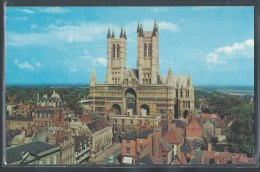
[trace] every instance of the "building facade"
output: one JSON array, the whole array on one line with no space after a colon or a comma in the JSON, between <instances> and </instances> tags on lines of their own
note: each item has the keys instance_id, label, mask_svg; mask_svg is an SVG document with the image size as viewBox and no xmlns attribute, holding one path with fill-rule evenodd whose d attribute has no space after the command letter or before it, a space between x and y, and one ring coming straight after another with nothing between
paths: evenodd
<instances>
[{"instance_id":1,"label":"building facade","mask_svg":"<svg viewBox=\"0 0 260 172\"><path fill-rule=\"evenodd\" d=\"M112 33L108 29L107 40L107 71L105 83L99 84L93 67L90 83L89 106L89 110L108 115L112 121L117 120L124 120L125 123L134 123L131 121L137 121L143 124L147 121L151 126L158 125L155 120L162 115L169 115L175 118L185 118L188 114L193 115L194 113L194 90L192 83L191 75L173 75L170 67L167 75L159 75L159 32L158 25L155 21L153 31L144 31L142 24L137 26L137 69L130 68L126 69L127 48L126 44L127 40L126 33L122 28L119 38L115 38L114 30ZM129 132L132 128L127 125L121 126L120 125L120 130L116 131L120 136L120 132Z\"/></svg>"}]
</instances>

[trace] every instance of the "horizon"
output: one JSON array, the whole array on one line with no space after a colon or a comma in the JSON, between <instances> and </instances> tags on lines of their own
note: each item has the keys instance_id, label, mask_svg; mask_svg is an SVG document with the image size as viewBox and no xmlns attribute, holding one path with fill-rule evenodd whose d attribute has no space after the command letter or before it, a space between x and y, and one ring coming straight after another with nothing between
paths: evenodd
<instances>
[{"instance_id":1,"label":"horizon","mask_svg":"<svg viewBox=\"0 0 260 172\"><path fill-rule=\"evenodd\" d=\"M126 30L127 40L127 68L136 68L136 28L138 22L143 23L145 31L151 31L155 18L159 26L159 72L161 76L167 74L168 68L172 68L173 74L191 74L193 86L254 86L254 7L216 7L212 8L206 7L124 7L113 8L107 7L13 7L7 7L6 12L5 75L6 85L87 85L90 79L92 66L95 66L98 83L104 83L106 72L106 39L108 27L114 30L117 38L122 27ZM133 17L133 13L138 14L139 18Z\"/></svg>"}]
</instances>

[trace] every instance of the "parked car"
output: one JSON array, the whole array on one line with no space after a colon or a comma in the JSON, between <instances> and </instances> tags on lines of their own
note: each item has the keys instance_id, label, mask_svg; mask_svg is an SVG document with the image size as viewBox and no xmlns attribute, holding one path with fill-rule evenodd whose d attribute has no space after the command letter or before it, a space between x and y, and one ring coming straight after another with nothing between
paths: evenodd
<instances>
[{"instance_id":1,"label":"parked car","mask_svg":"<svg viewBox=\"0 0 260 172\"><path fill-rule=\"evenodd\" d=\"M112 165L110 164L114 164L115 159L115 155L111 155L108 157L107 164Z\"/></svg>"}]
</instances>

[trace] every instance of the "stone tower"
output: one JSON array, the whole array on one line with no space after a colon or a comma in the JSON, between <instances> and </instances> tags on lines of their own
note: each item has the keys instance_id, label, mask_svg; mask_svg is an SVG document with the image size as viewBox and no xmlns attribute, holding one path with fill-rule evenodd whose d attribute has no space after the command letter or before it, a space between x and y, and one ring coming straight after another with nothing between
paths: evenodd
<instances>
[{"instance_id":1,"label":"stone tower","mask_svg":"<svg viewBox=\"0 0 260 172\"><path fill-rule=\"evenodd\" d=\"M142 24L137 26L137 66L139 78L139 83L142 84L158 84L159 68L159 38L158 25L155 20L154 24L153 31L144 31L143 28Z\"/></svg>"},{"instance_id":2,"label":"stone tower","mask_svg":"<svg viewBox=\"0 0 260 172\"><path fill-rule=\"evenodd\" d=\"M126 67L126 41L127 39L125 29L124 31L121 27L120 38L115 38L114 31L112 31L112 35L111 36L110 29L108 29L107 40L107 73L105 83L110 84L120 84L123 79Z\"/></svg>"}]
</instances>

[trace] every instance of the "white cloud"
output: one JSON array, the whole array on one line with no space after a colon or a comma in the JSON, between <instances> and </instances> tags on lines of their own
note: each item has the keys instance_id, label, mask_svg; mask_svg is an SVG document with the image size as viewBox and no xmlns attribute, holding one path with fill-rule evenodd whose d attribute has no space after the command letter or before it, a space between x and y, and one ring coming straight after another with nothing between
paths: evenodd
<instances>
[{"instance_id":1,"label":"white cloud","mask_svg":"<svg viewBox=\"0 0 260 172\"><path fill-rule=\"evenodd\" d=\"M254 40L252 39L248 39L242 42L237 42L231 45L217 48L213 51L207 54L206 53L205 59L206 63L213 64L221 64L225 63L230 60L237 58L253 58L254 56Z\"/></svg>"},{"instance_id":2,"label":"white cloud","mask_svg":"<svg viewBox=\"0 0 260 172\"><path fill-rule=\"evenodd\" d=\"M27 9L20 10L24 13L29 14L34 14L35 12L35 11Z\"/></svg>"},{"instance_id":3,"label":"white cloud","mask_svg":"<svg viewBox=\"0 0 260 172\"><path fill-rule=\"evenodd\" d=\"M173 32L175 32L179 31L179 28L177 24L171 22L161 21L159 22L158 23L159 32L161 30L165 30ZM151 30L153 28L154 24L154 20L145 20L147 21L143 21L142 23L144 27L144 30Z\"/></svg>"},{"instance_id":4,"label":"white cloud","mask_svg":"<svg viewBox=\"0 0 260 172\"><path fill-rule=\"evenodd\" d=\"M28 70L34 70L41 67L41 63L38 62L34 64L31 64L26 61L22 63L18 63L20 62L16 59L15 59L14 63L18 68Z\"/></svg>"},{"instance_id":5,"label":"white cloud","mask_svg":"<svg viewBox=\"0 0 260 172\"><path fill-rule=\"evenodd\" d=\"M226 62L222 60L219 56L219 54L215 53L210 53L206 55L206 61L207 63L211 63L218 64L224 63Z\"/></svg>"},{"instance_id":6,"label":"white cloud","mask_svg":"<svg viewBox=\"0 0 260 172\"><path fill-rule=\"evenodd\" d=\"M28 20L28 18L24 16L23 17L19 17L15 18L15 20L20 21L24 21Z\"/></svg>"},{"instance_id":7,"label":"white cloud","mask_svg":"<svg viewBox=\"0 0 260 172\"><path fill-rule=\"evenodd\" d=\"M103 57L98 57L94 59L94 64L105 66L107 65L107 59Z\"/></svg>"},{"instance_id":8,"label":"white cloud","mask_svg":"<svg viewBox=\"0 0 260 172\"><path fill-rule=\"evenodd\" d=\"M52 13L57 14L66 13L68 10L65 9L60 7L46 7L48 8L44 8L40 10L40 12L47 13Z\"/></svg>"},{"instance_id":9,"label":"white cloud","mask_svg":"<svg viewBox=\"0 0 260 172\"><path fill-rule=\"evenodd\" d=\"M109 26L109 24L104 24L86 23L82 23L78 25L67 25L63 26L51 25L44 29L44 32L35 32L22 34L20 33L11 32L7 32L7 44L13 46L26 46L30 45L37 46L46 46L61 45L75 43L85 43L92 42L93 40L97 41L99 39L103 39L105 34L107 34L107 30ZM114 27L118 30L119 30L118 27Z\"/></svg>"},{"instance_id":10,"label":"white cloud","mask_svg":"<svg viewBox=\"0 0 260 172\"><path fill-rule=\"evenodd\" d=\"M39 26L35 24L31 24L30 27L30 29L37 29L38 27Z\"/></svg>"}]
</instances>

